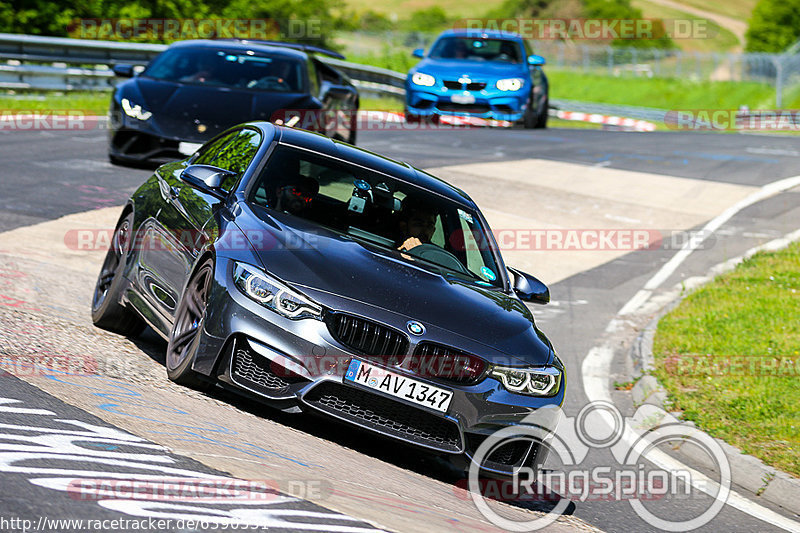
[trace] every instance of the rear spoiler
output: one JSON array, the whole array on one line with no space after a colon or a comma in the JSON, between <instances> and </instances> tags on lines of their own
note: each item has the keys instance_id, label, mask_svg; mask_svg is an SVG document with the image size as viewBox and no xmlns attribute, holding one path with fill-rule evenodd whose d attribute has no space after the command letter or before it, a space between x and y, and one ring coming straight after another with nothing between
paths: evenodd
<instances>
[{"instance_id":1,"label":"rear spoiler","mask_svg":"<svg viewBox=\"0 0 800 533\"><path fill-rule=\"evenodd\" d=\"M273 41L253 39L218 39L221 40L234 40L240 42L249 42L266 45L280 47L289 48L310 53L320 54L342 60L346 59L345 56L337 52L317 46L295 43L290 43L277 41Z\"/></svg>"}]
</instances>

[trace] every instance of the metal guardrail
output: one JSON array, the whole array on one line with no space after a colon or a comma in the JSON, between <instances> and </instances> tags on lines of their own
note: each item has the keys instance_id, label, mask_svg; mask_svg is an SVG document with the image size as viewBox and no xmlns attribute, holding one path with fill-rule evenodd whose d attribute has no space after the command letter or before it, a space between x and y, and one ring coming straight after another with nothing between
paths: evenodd
<instances>
[{"instance_id":1,"label":"metal guardrail","mask_svg":"<svg viewBox=\"0 0 800 533\"><path fill-rule=\"evenodd\" d=\"M109 67L121 63L144 65L168 47L162 44L126 43L0 33L0 60L5 60L10 64L0 65L0 88L16 89L71 90L108 90L117 82ZM319 59L339 68L352 78L355 85L365 92L390 97L400 97L404 96L403 83L406 75L385 69L320 56ZM48 65L21 64L28 63L52 63ZM70 67L66 65L79 65L79 67Z\"/></svg>"},{"instance_id":2,"label":"metal guardrail","mask_svg":"<svg viewBox=\"0 0 800 533\"><path fill-rule=\"evenodd\" d=\"M0 64L0 88L15 89L60 90L110 90L118 80L109 67L119 63L143 65L165 49L168 45L85 40L0 33L0 60L6 60L6 64ZM321 60L343 71L363 93L404 99L406 74L386 69L354 63L321 56ZM551 107L564 110L620 116L657 122L664 121L665 110L629 106L600 104L565 100L551 100Z\"/></svg>"}]
</instances>

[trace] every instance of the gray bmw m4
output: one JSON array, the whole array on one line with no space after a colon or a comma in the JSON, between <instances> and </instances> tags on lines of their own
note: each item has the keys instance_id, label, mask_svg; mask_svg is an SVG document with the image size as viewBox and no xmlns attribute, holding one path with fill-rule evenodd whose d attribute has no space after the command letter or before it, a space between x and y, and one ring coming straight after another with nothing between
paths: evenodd
<instances>
[{"instance_id":1,"label":"gray bmw m4","mask_svg":"<svg viewBox=\"0 0 800 533\"><path fill-rule=\"evenodd\" d=\"M525 302L548 303L549 289L534 277L505 266L492 233L476 204L462 191L424 171L321 135L262 122L239 125L216 136L189 158L161 166L131 197L118 220L93 296L92 317L96 326L132 336L148 325L168 341L166 364L169 379L191 387L221 386L283 410L316 413L447 458L465 467L479 446L494 431L519 424L535 410L563 404L566 386L565 369L546 336L539 330ZM508 475L520 466L537 464L545 454L538 444L516 440L500 447L480 466L489 474Z\"/></svg>"}]
</instances>

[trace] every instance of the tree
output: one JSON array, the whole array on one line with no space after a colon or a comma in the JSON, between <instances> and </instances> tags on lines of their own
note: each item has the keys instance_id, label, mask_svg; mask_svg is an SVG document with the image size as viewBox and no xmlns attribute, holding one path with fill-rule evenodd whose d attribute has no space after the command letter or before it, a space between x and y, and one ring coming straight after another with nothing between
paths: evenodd
<instances>
[{"instance_id":1,"label":"tree","mask_svg":"<svg viewBox=\"0 0 800 533\"><path fill-rule=\"evenodd\" d=\"M746 51L751 52L757 52L780 53L797 41L800 36L800 0L760 0L756 5L753 11L746 34Z\"/></svg>"},{"instance_id":2,"label":"tree","mask_svg":"<svg viewBox=\"0 0 800 533\"><path fill-rule=\"evenodd\" d=\"M411 15L405 27L411 31L426 33L433 33L441 30L448 24L449 19L444 9L439 6L431 6L431 7L414 11Z\"/></svg>"}]
</instances>

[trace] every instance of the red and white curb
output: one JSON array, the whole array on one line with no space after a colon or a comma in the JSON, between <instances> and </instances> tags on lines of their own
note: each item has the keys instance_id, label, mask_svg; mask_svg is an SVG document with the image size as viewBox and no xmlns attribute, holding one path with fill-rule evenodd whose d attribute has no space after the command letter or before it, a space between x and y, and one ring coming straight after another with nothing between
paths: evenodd
<instances>
[{"instance_id":1,"label":"red and white curb","mask_svg":"<svg viewBox=\"0 0 800 533\"><path fill-rule=\"evenodd\" d=\"M593 114L581 112L576 112L557 110L555 116L560 119L574 121L580 121L598 124L611 125L626 128L630 128L637 131L653 131L657 128L655 124L647 121L615 116L610 116L598 114Z\"/></svg>"},{"instance_id":2,"label":"red and white curb","mask_svg":"<svg viewBox=\"0 0 800 533\"><path fill-rule=\"evenodd\" d=\"M643 132L654 131L656 127L655 123L636 119L614 116L557 110L551 110L551 116L570 121L580 121L621 127ZM461 116L442 115L438 116L438 124L452 126L491 127L509 127L514 124L510 121ZM392 112L359 110L359 119L373 120L377 122L396 123L405 123L405 114Z\"/></svg>"}]
</instances>

